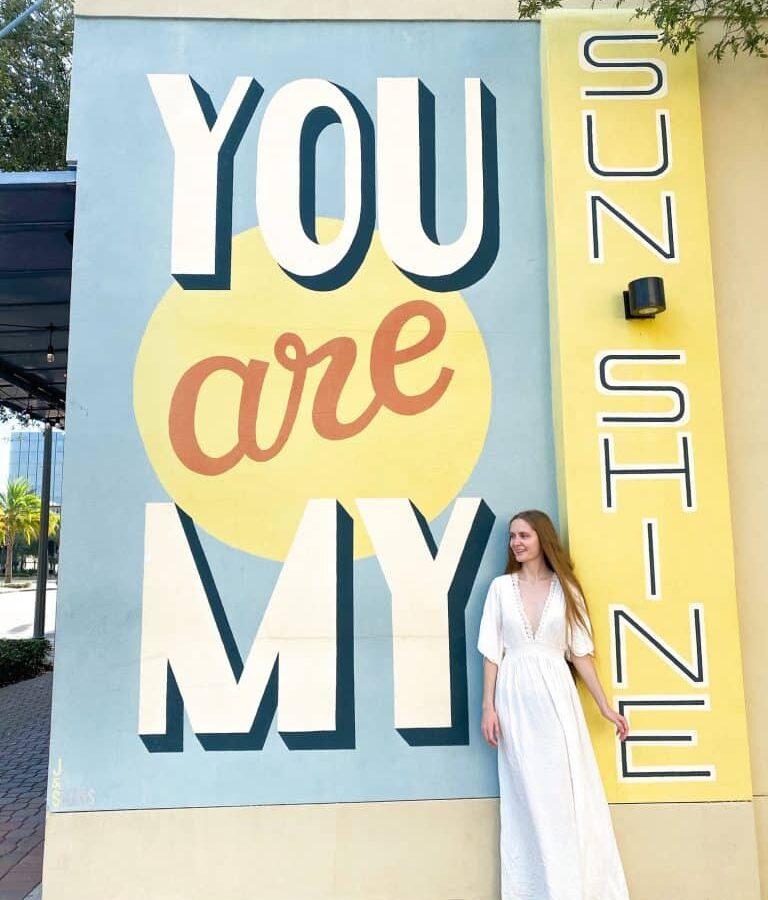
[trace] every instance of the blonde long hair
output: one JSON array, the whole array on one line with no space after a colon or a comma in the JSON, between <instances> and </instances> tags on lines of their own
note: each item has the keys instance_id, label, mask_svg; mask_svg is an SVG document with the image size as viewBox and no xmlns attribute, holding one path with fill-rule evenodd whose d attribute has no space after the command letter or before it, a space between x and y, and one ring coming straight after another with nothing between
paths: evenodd
<instances>
[{"instance_id":1,"label":"blonde long hair","mask_svg":"<svg viewBox=\"0 0 768 900\"><path fill-rule=\"evenodd\" d=\"M557 575L565 597L567 632L567 642L569 646L573 628L577 625L588 631L585 614L587 610L584 593L574 571L572 562L562 545L552 522L547 514L539 510L527 510L516 513L510 520L510 526L515 519L522 519L537 533L546 564ZM515 557L511 547L509 547L506 574L517 573L522 567Z\"/></svg>"}]
</instances>

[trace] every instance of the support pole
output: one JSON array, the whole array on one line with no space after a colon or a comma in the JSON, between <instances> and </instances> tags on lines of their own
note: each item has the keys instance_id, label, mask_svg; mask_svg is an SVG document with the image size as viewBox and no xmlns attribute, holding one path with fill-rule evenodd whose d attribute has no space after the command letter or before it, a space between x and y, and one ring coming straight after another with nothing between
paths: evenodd
<instances>
[{"instance_id":1,"label":"support pole","mask_svg":"<svg viewBox=\"0 0 768 900\"><path fill-rule=\"evenodd\" d=\"M50 424L46 422L44 430L44 447L42 480L40 526L37 567L37 582L33 634L34 639L44 637L44 632L48 567L48 538L50 503L50 492L52 461L52 429Z\"/></svg>"},{"instance_id":2,"label":"support pole","mask_svg":"<svg viewBox=\"0 0 768 900\"><path fill-rule=\"evenodd\" d=\"M0 40L9 34L32 14L43 4L44 0L35 0L30 6L0 30Z\"/></svg>"}]
</instances>

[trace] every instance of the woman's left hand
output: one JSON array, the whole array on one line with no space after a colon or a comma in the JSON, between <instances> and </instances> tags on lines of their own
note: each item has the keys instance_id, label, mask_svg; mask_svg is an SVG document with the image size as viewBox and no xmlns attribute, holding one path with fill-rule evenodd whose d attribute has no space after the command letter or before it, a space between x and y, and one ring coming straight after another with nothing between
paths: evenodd
<instances>
[{"instance_id":1,"label":"woman's left hand","mask_svg":"<svg viewBox=\"0 0 768 900\"><path fill-rule=\"evenodd\" d=\"M615 724L616 728L616 733L622 743L629 734L629 725L627 719L622 715L609 707L600 710L601 714L607 719Z\"/></svg>"}]
</instances>

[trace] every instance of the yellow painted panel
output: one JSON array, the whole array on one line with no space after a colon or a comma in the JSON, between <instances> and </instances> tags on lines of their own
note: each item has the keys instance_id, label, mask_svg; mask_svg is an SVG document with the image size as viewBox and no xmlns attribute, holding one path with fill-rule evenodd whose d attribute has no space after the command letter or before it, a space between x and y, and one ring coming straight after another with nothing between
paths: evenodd
<instances>
[{"instance_id":1,"label":"yellow painted panel","mask_svg":"<svg viewBox=\"0 0 768 900\"><path fill-rule=\"evenodd\" d=\"M547 161L553 365L561 504L572 553L587 594L596 637L598 669L607 691L629 716L632 741L623 749L586 703L600 767L611 802L748 799L751 795L707 211L696 56L662 53L650 24L623 12L559 12L545 15L542 32L544 127ZM668 309L653 319L626 321L621 296L629 281L649 276L663 277Z\"/></svg>"}]
</instances>

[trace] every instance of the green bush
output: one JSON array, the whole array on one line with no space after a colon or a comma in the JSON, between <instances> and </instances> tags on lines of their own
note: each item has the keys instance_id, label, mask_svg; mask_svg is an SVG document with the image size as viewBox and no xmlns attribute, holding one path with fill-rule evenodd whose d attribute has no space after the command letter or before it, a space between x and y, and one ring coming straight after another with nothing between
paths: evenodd
<instances>
[{"instance_id":1,"label":"green bush","mask_svg":"<svg viewBox=\"0 0 768 900\"><path fill-rule=\"evenodd\" d=\"M51 668L50 660L51 646L50 641L44 638L36 639L0 640L0 687L40 675Z\"/></svg>"}]
</instances>

